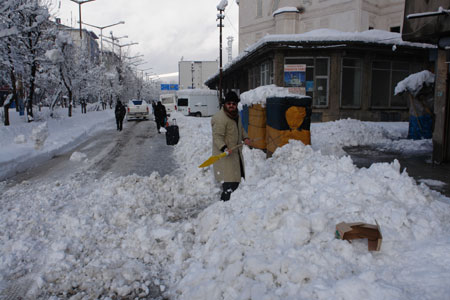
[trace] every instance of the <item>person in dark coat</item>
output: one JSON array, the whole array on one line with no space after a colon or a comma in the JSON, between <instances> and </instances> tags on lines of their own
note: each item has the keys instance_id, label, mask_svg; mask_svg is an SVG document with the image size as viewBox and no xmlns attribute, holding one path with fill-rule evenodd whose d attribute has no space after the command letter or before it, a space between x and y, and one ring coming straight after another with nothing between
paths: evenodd
<instances>
[{"instance_id":1,"label":"person in dark coat","mask_svg":"<svg viewBox=\"0 0 450 300\"><path fill-rule=\"evenodd\" d=\"M123 104L118 99L115 109L115 113L117 128L117 130L122 131L123 124L123 120L125 116L126 112L126 110Z\"/></svg>"},{"instance_id":2,"label":"person in dark coat","mask_svg":"<svg viewBox=\"0 0 450 300\"><path fill-rule=\"evenodd\" d=\"M164 105L162 105L161 101L158 101L157 105L156 105L154 113L155 115L155 120L157 127L158 133L160 133L160 129L161 127L165 127L165 125L167 117L166 109Z\"/></svg>"},{"instance_id":3,"label":"person in dark coat","mask_svg":"<svg viewBox=\"0 0 450 300\"><path fill-rule=\"evenodd\" d=\"M232 192L238 188L241 178L245 178L244 164L244 160L242 152L242 146L232 149L241 143L250 145L251 141L242 125L237 106L239 99L236 93L232 91L225 96L224 104L220 111L215 114L211 119L212 133L212 155L218 155L226 151L227 156L216 162L213 166L215 178L217 182L222 183L222 188L221 201L229 201Z\"/></svg>"}]
</instances>

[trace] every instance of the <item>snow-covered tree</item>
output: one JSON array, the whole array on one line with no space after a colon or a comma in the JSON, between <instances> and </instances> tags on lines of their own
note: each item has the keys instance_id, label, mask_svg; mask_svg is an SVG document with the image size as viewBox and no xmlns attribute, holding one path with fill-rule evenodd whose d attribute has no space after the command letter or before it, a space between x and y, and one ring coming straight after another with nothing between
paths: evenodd
<instances>
[{"instance_id":1,"label":"snow-covered tree","mask_svg":"<svg viewBox=\"0 0 450 300\"><path fill-rule=\"evenodd\" d=\"M7 70L9 74L9 83L12 90L12 101L19 101L19 92L18 83L23 87L26 100L27 113L31 122L33 117L33 111L32 107L36 89L37 89L36 83L40 70L41 61L46 50L50 45L52 38L51 34L52 28L49 18L49 14L44 0L3 0L0 9L0 67ZM5 111L9 108L8 104L5 108ZM8 114L6 112L5 123Z\"/></svg>"}]
</instances>

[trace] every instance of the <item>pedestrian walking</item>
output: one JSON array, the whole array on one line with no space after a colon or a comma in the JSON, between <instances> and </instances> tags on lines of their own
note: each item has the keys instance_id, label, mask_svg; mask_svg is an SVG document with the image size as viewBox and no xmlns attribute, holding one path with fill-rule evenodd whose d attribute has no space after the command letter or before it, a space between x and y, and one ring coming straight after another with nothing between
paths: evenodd
<instances>
[{"instance_id":1,"label":"pedestrian walking","mask_svg":"<svg viewBox=\"0 0 450 300\"><path fill-rule=\"evenodd\" d=\"M123 125L123 120L125 116L126 112L126 110L120 100L118 100L115 109L115 116L116 118L117 130L122 131Z\"/></svg>"},{"instance_id":2,"label":"pedestrian walking","mask_svg":"<svg viewBox=\"0 0 450 300\"><path fill-rule=\"evenodd\" d=\"M212 132L212 155L218 155L226 151L227 156L216 162L213 166L215 179L222 184L222 189L221 200L225 201L229 200L232 192L238 188L241 178L245 178L244 161L242 151L242 147L236 147L240 142L250 146L250 140L242 125L237 106L239 99L236 93L231 91L225 95L224 104L219 112L214 115L211 120Z\"/></svg>"},{"instance_id":3,"label":"pedestrian walking","mask_svg":"<svg viewBox=\"0 0 450 300\"><path fill-rule=\"evenodd\" d=\"M155 117L155 120L157 128L158 133L160 133L160 128L165 126L167 118L167 114L166 109L164 105L162 105L161 101L158 101L157 105L156 105L154 113Z\"/></svg>"},{"instance_id":4,"label":"pedestrian walking","mask_svg":"<svg viewBox=\"0 0 450 300\"><path fill-rule=\"evenodd\" d=\"M87 110L87 102L85 98L84 97L80 99L81 113L84 114L82 113L86 114Z\"/></svg>"}]
</instances>

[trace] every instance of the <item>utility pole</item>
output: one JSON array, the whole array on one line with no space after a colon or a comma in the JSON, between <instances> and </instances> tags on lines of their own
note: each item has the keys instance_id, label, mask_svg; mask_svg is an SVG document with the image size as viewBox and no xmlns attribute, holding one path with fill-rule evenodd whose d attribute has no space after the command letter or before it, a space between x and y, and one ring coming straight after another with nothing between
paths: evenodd
<instances>
[{"instance_id":1,"label":"utility pole","mask_svg":"<svg viewBox=\"0 0 450 300\"><path fill-rule=\"evenodd\" d=\"M191 62L191 89L194 89L194 62Z\"/></svg>"},{"instance_id":2,"label":"utility pole","mask_svg":"<svg viewBox=\"0 0 450 300\"><path fill-rule=\"evenodd\" d=\"M94 1L96 0L69 0L76 3L79 5L79 21L80 25L79 29L80 37L80 44L82 40L82 27L81 10L81 6L82 4Z\"/></svg>"},{"instance_id":3,"label":"utility pole","mask_svg":"<svg viewBox=\"0 0 450 300\"><path fill-rule=\"evenodd\" d=\"M219 13L217 16L217 20L219 20L219 24L216 26L218 26L220 30L219 39L219 62L220 60L219 67L219 101L221 104L222 98L222 78L223 74L222 61L222 28L224 27L223 23L223 19L225 18L224 12L225 8L228 5L227 0L222 0L218 6L217 7Z\"/></svg>"}]
</instances>

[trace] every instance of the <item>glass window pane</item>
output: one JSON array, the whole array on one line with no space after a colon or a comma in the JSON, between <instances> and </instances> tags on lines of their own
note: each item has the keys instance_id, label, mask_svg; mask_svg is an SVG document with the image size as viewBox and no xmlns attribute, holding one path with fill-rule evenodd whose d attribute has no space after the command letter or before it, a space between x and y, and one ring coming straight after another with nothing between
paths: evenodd
<instances>
[{"instance_id":1,"label":"glass window pane","mask_svg":"<svg viewBox=\"0 0 450 300\"><path fill-rule=\"evenodd\" d=\"M407 62L393 62L393 67L391 67L395 70L398 70L409 71L409 63Z\"/></svg>"},{"instance_id":2,"label":"glass window pane","mask_svg":"<svg viewBox=\"0 0 450 300\"><path fill-rule=\"evenodd\" d=\"M361 84L362 86L361 77L361 69L357 68L348 68L344 67L343 70L342 84L342 88L341 105L345 107L345 106L350 107L359 107L361 100Z\"/></svg>"},{"instance_id":3,"label":"glass window pane","mask_svg":"<svg viewBox=\"0 0 450 300\"><path fill-rule=\"evenodd\" d=\"M386 107L389 105L390 87L390 70L372 70L372 77L371 100L371 107Z\"/></svg>"},{"instance_id":4,"label":"glass window pane","mask_svg":"<svg viewBox=\"0 0 450 300\"><path fill-rule=\"evenodd\" d=\"M327 76L328 74L328 59L324 58L319 58L321 59L316 59L316 66L315 64L316 72L316 76Z\"/></svg>"},{"instance_id":5,"label":"glass window pane","mask_svg":"<svg viewBox=\"0 0 450 300\"><path fill-rule=\"evenodd\" d=\"M390 62L386 61L374 61L373 64L373 69L384 69L389 70L390 68Z\"/></svg>"},{"instance_id":6,"label":"glass window pane","mask_svg":"<svg viewBox=\"0 0 450 300\"><path fill-rule=\"evenodd\" d=\"M328 86L328 79L326 78L320 78L316 79L316 87L315 92L314 105L319 106L327 106L328 104L327 100Z\"/></svg>"},{"instance_id":7,"label":"glass window pane","mask_svg":"<svg viewBox=\"0 0 450 300\"><path fill-rule=\"evenodd\" d=\"M361 60L359 59L344 58L343 61L343 66L350 67L360 67L361 65Z\"/></svg>"}]
</instances>

